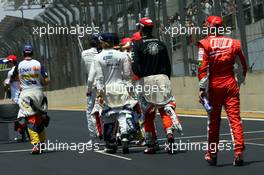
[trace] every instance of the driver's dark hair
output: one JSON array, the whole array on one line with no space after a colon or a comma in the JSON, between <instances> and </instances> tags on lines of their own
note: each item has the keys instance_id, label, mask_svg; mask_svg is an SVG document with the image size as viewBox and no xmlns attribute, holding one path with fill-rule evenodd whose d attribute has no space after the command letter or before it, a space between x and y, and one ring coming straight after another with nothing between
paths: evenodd
<instances>
[{"instance_id":1,"label":"driver's dark hair","mask_svg":"<svg viewBox=\"0 0 264 175\"><path fill-rule=\"evenodd\" d=\"M153 29L153 27L143 27L142 26L141 31L144 35L149 35L147 36L152 35Z\"/></svg>"},{"instance_id":2,"label":"driver's dark hair","mask_svg":"<svg viewBox=\"0 0 264 175\"><path fill-rule=\"evenodd\" d=\"M98 40L97 40L93 38L92 37L89 41L89 46L92 47L97 47L98 45Z\"/></svg>"},{"instance_id":3,"label":"driver's dark hair","mask_svg":"<svg viewBox=\"0 0 264 175\"><path fill-rule=\"evenodd\" d=\"M23 53L24 57L32 57L33 56L33 52L29 53L24 53L26 52Z\"/></svg>"}]
</instances>

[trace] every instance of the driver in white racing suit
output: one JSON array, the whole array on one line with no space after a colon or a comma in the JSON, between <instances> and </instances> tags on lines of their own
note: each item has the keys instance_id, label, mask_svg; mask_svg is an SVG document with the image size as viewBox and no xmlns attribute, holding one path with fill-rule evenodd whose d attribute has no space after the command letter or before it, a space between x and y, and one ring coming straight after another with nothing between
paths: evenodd
<instances>
[{"instance_id":1,"label":"driver in white racing suit","mask_svg":"<svg viewBox=\"0 0 264 175\"><path fill-rule=\"evenodd\" d=\"M98 49L97 51L98 45L98 36L94 36L90 39L90 43L91 48L82 52L82 58L85 64L86 70L87 75L88 73L88 80L86 81L94 82L89 84L88 89L89 89L89 93L85 94L87 95L87 107L86 114L88 126L89 134L89 139L90 139L89 143L91 143L97 139L97 138L101 139L102 138L102 134L101 121L99 117L99 113L96 109L101 106L99 106L95 101L96 95L96 84L95 75L91 72L90 74L91 67L95 66L94 65L94 60L96 55L98 55Z\"/></svg>"},{"instance_id":2,"label":"driver in white racing suit","mask_svg":"<svg viewBox=\"0 0 264 175\"><path fill-rule=\"evenodd\" d=\"M128 145L129 143L129 136L130 130L134 129L132 124L132 114L136 101L132 99L128 92L127 86L128 82L131 78L131 67L129 63L129 59L127 55L121 52L114 49L113 34L109 33L103 33L99 38L100 43L103 49L102 52L97 55L94 62L94 65L91 70L96 75L98 84L97 85L97 97L99 102L102 103L102 98L104 101L104 109L102 113L103 124L104 138L106 145L105 151L109 153L115 153L117 149L116 143L116 139L115 135L117 127L116 122L118 122L120 128L122 145L123 145L123 154L129 153ZM93 83L89 81L88 86Z\"/></svg>"},{"instance_id":3,"label":"driver in white racing suit","mask_svg":"<svg viewBox=\"0 0 264 175\"><path fill-rule=\"evenodd\" d=\"M18 75L17 66L18 66L17 57L14 55L10 55L5 59L2 61L5 62L12 66L11 70L8 71L7 77L4 83L5 88L6 87L10 87L11 94L11 98L12 102L18 105L20 90ZM17 141L23 141L21 142L27 141L27 136L28 136L26 124L25 120L22 118L21 118L14 123L14 130L17 132L18 136L13 139ZM20 137L21 139L18 138Z\"/></svg>"}]
</instances>

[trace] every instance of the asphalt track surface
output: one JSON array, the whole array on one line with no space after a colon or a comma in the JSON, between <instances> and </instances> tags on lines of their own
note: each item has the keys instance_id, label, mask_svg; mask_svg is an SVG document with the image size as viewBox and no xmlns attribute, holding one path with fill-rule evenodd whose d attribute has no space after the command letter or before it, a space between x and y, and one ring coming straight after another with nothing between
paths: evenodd
<instances>
[{"instance_id":1,"label":"asphalt track surface","mask_svg":"<svg viewBox=\"0 0 264 175\"><path fill-rule=\"evenodd\" d=\"M142 175L162 175L164 174L169 175L173 174L182 175L190 174L201 175L213 174L230 175L255 175L263 173L264 161L264 121L243 120L244 125L246 145L245 162L245 166L241 167L232 167L233 151L221 151L219 154L217 167L210 167L203 159L204 151L190 150L177 151L174 155L169 155L163 150L154 155L146 155L142 154L143 148L139 148L133 147L129 155L124 155L119 152L115 155L108 155L101 152L85 151L82 155L76 151L57 150L49 151L41 155L33 155L29 154L31 147L30 143L0 142L0 175L15 175L19 174L36 175L69 175L75 174L78 175L108 175L124 174L128 175L132 174ZM69 111L50 111L49 115L53 118L48 129L48 139L54 143L59 142L72 143L86 142L89 140L87 132L87 128L85 112ZM206 118L192 117L181 117L184 129L184 135L181 139L177 136L176 142L195 142L204 143L206 140L206 126L207 122ZM222 120L221 135L221 139L224 143L228 143L231 139L229 132L229 128L227 120ZM158 136L163 139L163 133Z\"/></svg>"}]
</instances>

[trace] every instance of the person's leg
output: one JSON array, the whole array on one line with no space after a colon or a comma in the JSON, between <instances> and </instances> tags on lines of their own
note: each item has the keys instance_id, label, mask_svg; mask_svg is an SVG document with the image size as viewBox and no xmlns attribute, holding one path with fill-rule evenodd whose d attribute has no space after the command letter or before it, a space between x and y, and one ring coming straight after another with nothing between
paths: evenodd
<instances>
[{"instance_id":1,"label":"person's leg","mask_svg":"<svg viewBox=\"0 0 264 175\"><path fill-rule=\"evenodd\" d=\"M27 129L26 122L25 118L19 118L19 120L14 123L14 129L19 135L20 133L21 139L21 141L24 142L26 141L28 136L27 133ZM17 140L18 140L18 138L14 138Z\"/></svg>"},{"instance_id":2,"label":"person's leg","mask_svg":"<svg viewBox=\"0 0 264 175\"><path fill-rule=\"evenodd\" d=\"M132 113L128 111L126 112L120 112L120 113L117 117L118 122L119 124L121 136L121 140L123 148L123 153L125 154L129 153L129 144L130 138L129 140L130 135L130 131L134 130L134 127L132 121Z\"/></svg>"},{"instance_id":3,"label":"person's leg","mask_svg":"<svg viewBox=\"0 0 264 175\"><path fill-rule=\"evenodd\" d=\"M43 131L39 133L39 135L40 143L44 143L46 140L46 131L44 128Z\"/></svg>"},{"instance_id":4,"label":"person's leg","mask_svg":"<svg viewBox=\"0 0 264 175\"><path fill-rule=\"evenodd\" d=\"M175 101L171 101L163 107L159 108L159 112L160 112L163 122L163 126L166 133L167 134L173 133L174 129L175 130L181 134L182 134L182 127L177 114L176 113L176 103Z\"/></svg>"},{"instance_id":5,"label":"person's leg","mask_svg":"<svg viewBox=\"0 0 264 175\"><path fill-rule=\"evenodd\" d=\"M88 127L89 132L89 136L91 140L93 140L97 137L96 126L96 122L95 118L91 115L95 102L95 97L96 93L95 90L93 90L90 96L87 97L87 106L86 115Z\"/></svg>"},{"instance_id":6,"label":"person's leg","mask_svg":"<svg viewBox=\"0 0 264 175\"><path fill-rule=\"evenodd\" d=\"M105 152L110 153L116 153L117 148L116 141L116 119L115 115L110 115L104 114L102 119L103 121L103 137L106 145L105 148Z\"/></svg>"},{"instance_id":7,"label":"person's leg","mask_svg":"<svg viewBox=\"0 0 264 175\"><path fill-rule=\"evenodd\" d=\"M209 87L209 101L211 104L213 109L212 110L208 116L207 132L208 140L208 149L206 154L205 155L205 160L211 165L216 165L217 163L217 156L219 139L219 135L221 119L221 115L222 107L224 100L225 92L223 88L215 88L211 87L210 89Z\"/></svg>"},{"instance_id":8,"label":"person's leg","mask_svg":"<svg viewBox=\"0 0 264 175\"><path fill-rule=\"evenodd\" d=\"M32 154L39 154L41 153L40 150L41 143L45 142L46 138L46 136L44 126L42 122L41 115L36 115L38 114L31 116L30 115L27 119L28 127L28 131L31 142L32 146L33 144Z\"/></svg>"},{"instance_id":9,"label":"person's leg","mask_svg":"<svg viewBox=\"0 0 264 175\"><path fill-rule=\"evenodd\" d=\"M244 139L243 129L242 122L240 116L240 107L239 90L236 83L234 83L229 85L228 84L227 92L225 100L225 107L228 119L230 126L232 137L232 139L234 143L234 148L235 158L239 159L236 163L236 160L235 159L234 164L235 165L242 165L243 163L243 152L245 148Z\"/></svg>"},{"instance_id":10,"label":"person's leg","mask_svg":"<svg viewBox=\"0 0 264 175\"><path fill-rule=\"evenodd\" d=\"M147 146L151 146L155 145L156 139L157 139L156 130L155 126L154 121L156 114L155 110L150 111L145 114L144 122L145 138L146 144Z\"/></svg>"},{"instance_id":11,"label":"person's leg","mask_svg":"<svg viewBox=\"0 0 264 175\"><path fill-rule=\"evenodd\" d=\"M173 133L174 129L172 119L170 115L165 111L163 107L161 108L159 108L159 112L162 119L163 127L167 137L168 145L169 143L169 148L166 148L166 151L170 154L174 153L173 152L172 148L174 143L174 137Z\"/></svg>"},{"instance_id":12,"label":"person's leg","mask_svg":"<svg viewBox=\"0 0 264 175\"><path fill-rule=\"evenodd\" d=\"M95 112L97 113L93 114L95 118L96 127L97 133L97 137L98 135L99 139L102 139L103 135L102 123L101 118L99 112Z\"/></svg>"}]
</instances>

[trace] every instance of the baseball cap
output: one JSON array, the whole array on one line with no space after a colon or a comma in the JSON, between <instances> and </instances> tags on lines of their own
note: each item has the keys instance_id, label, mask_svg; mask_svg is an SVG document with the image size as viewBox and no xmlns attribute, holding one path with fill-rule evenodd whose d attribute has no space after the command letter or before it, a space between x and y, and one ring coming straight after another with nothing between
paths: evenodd
<instances>
[{"instance_id":1,"label":"baseball cap","mask_svg":"<svg viewBox=\"0 0 264 175\"><path fill-rule=\"evenodd\" d=\"M33 48L31 44L29 43L28 43L24 45L23 52L26 53L32 53L33 52Z\"/></svg>"},{"instance_id":2,"label":"baseball cap","mask_svg":"<svg viewBox=\"0 0 264 175\"><path fill-rule=\"evenodd\" d=\"M138 32L134 33L131 37L132 41L137 41L141 39L142 37L140 33L141 32Z\"/></svg>"},{"instance_id":3,"label":"baseball cap","mask_svg":"<svg viewBox=\"0 0 264 175\"><path fill-rule=\"evenodd\" d=\"M130 45L130 44L132 41L132 39L130 38L123 38L120 43L121 46L125 46Z\"/></svg>"},{"instance_id":4,"label":"baseball cap","mask_svg":"<svg viewBox=\"0 0 264 175\"><path fill-rule=\"evenodd\" d=\"M139 22L140 23L135 24L138 25L139 25L143 27L154 27L154 23L150 18L144 17L145 18L141 18Z\"/></svg>"},{"instance_id":5,"label":"baseball cap","mask_svg":"<svg viewBox=\"0 0 264 175\"><path fill-rule=\"evenodd\" d=\"M2 61L5 63L11 61L11 62L16 61L17 61L17 57L14 55L10 55Z\"/></svg>"},{"instance_id":6,"label":"baseball cap","mask_svg":"<svg viewBox=\"0 0 264 175\"><path fill-rule=\"evenodd\" d=\"M218 16L210 16L207 18L206 24L209 28L210 27L222 26L222 18Z\"/></svg>"},{"instance_id":7,"label":"baseball cap","mask_svg":"<svg viewBox=\"0 0 264 175\"><path fill-rule=\"evenodd\" d=\"M113 34L111 33L105 32L107 33L102 33L98 38L99 41L109 42L113 42L114 38Z\"/></svg>"}]
</instances>

